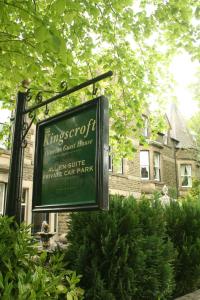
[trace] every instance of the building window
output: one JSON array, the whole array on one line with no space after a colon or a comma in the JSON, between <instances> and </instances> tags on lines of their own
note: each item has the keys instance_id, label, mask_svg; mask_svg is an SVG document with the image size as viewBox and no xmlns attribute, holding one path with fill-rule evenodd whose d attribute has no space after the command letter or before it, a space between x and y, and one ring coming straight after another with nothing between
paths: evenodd
<instances>
[{"instance_id":1,"label":"building window","mask_svg":"<svg viewBox=\"0 0 200 300\"><path fill-rule=\"evenodd\" d=\"M113 158L111 152L111 148L109 145L109 161L108 163L109 171L111 171L112 173L113 169Z\"/></svg>"},{"instance_id":2,"label":"building window","mask_svg":"<svg viewBox=\"0 0 200 300\"><path fill-rule=\"evenodd\" d=\"M192 187L192 169L191 165L187 164L183 164L182 166L181 164L181 186L184 187Z\"/></svg>"},{"instance_id":3,"label":"building window","mask_svg":"<svg viewBox=\"0 0 200 300\"><path fill-rule=\"evenodd\" d=\"M148 128L149 124L147 116L144 115L142 116L143 120L143 125L144 123L143 127L144 125L143 130L143 135L144 137L148 137Z\"/></svg>"},{"instance_id":4,"label":"building window","mask_svg":"<svg viewBox=\"0 0 200 300\"><path fill-rule=\"evenodd\" d=\"M140 166L141 174L141 178L144 179L148 180L149 178L149 151L140 151Z\"/></svg>"},{"instance_id":5,"label":"building window","mask_svg":"<svg viewBox=\"0 0 200 300\"><path fill-rule=\"evenodd\" d=\"M6 187L5 183L0 183L0 215L3 215L4 213L5 196L5 193Z\"/></svg>"},{"instance_id":6,"label":"building window","mask_svg":"<svg viewBox=\"0 0 200 300\"><path fill-rule=\"evenodd\" d=\"M21 222L26 222L27 220L27 208L28 196L29 190L27 188L23 188L22 190L21 205L21 214L20 218Z\"/></svg>"},{"instance_id":7,"label":"building window","mask_svg":"<svg viewBox=\"0 0 200 300\"><path fill-rule=\"evenodd\" d=\"M162 180L161 179L160 164L160 153L156 152L154 152L154 162L153 160L154 166L154 179L158 181Z\"/></svg>"},{"instance_id":8,"label":"building window","mask_svg":"<svg viewBox=\"0 0 200 300\"><path fill-rule=\"evenodd\" d=\"M32 230L32 234L34 234L41 231L42 222L45 221L48 223L49 223L49 213L43 212L33 212L32 215L32 225L33 223Z\"/></svg>"},{"instance_id":9,"label":"building window","mask_svg":"<svg viewBox=\"0 0 200 300\"><path fill-rule=\"evenodd\" d=\"M124 170L123 165L123 158L116 160L115 163L115 169L116 173L121 174L123 174L124 171L123 168Z\"/></svg>"},{"instance_id":10,"label":"building window","mask_svg":"<svg viewBox=\"0 0 200 300\"><path fill-rule=\"evenodd\" d=\"M168 145L168 132L164 134L163 139L164 145Z\"/></svg>"}]
</instances>

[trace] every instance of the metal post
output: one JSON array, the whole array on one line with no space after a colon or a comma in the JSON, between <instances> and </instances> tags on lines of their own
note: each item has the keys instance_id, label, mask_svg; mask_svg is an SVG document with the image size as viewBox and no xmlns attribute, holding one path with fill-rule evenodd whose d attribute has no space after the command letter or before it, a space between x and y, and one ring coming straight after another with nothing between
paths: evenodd
<instances>
[{"instance_id":1,"label":"metal post","mask_svg":"<svg viewBox=\"0 0 200 300\"><path fill-rule=\"evenodd\" d=\"M18 92L16 108L15 117L12 148L11 159L10 165L8 185L7 192L6 211L6 215L10 216L14 216L17 223L20 223L21 201L21 193L22 171L23 151L22 142L22 138L24 123L24 117L23 112L25 108L26 94L21 92Z\"/></svg>"}]
</instances>

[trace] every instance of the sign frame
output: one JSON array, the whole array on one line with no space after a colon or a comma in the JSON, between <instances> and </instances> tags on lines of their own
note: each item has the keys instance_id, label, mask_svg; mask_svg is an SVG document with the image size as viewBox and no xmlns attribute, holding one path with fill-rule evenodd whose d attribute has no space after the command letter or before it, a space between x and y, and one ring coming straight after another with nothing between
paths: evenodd
<instances>
[{"instance_id":1,"label":"sign frame","mask_svg":"<svg viewBox=\"0 0 200 300\"><path fill-rule=\"evenodd\" d=\"M108 142L109 136L109 128L108 105L108 100L103 95L73 108L65 111L38 123L36 129L35 159L34 162L33 188L32 205L32 212L63 212L91 210L107 210L109 206L108 193L108 158L109 146ZM43 160L43 147L42 142L44 139L44 131L45 127L58 121L69 118L76 114L80 113L95 106L96 106L96 137L95 144L96 142L95 165L95 203L93 204L85 202L82 204L76 204L72 205L67 204L47 204L45 205L41 203L41 195Z\"/></svg>"}]
</instances>

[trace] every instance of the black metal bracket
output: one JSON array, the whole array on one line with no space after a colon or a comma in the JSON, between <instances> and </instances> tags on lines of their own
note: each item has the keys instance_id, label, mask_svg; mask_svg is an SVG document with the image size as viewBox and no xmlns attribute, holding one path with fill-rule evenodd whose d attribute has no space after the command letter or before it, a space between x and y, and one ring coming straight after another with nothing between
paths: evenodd
<instances>
[{"instance_id":1,"label":"black metal bracket","mask_svg":"<svg viewBox=\"0 0 200 300\"><path fill-rule=\"evenodd\" d=\"M95 83L113 75L113 72L111 71L108 72L103 74L87 81L77 86L67 89L67 85L65 82L66 87L64 91L48 99L30 107L31 108L26 108L23 113L24 114L26 114L32 112L36 109L37 109L57 100L73 93L88 86L92 84L94 88L93 91L97 92L97 88L94 85ZM28 92L28 96L29 98L30 91ZM38 97L40 98L39 95Z\"/></svg>"},{"instance_id":2,"label":"black metal bracket","mask_svg":"<svg viewBox=\"0 0 200 300\"><path fill-rule=\"evenodd\" d=\"M39 108L45 106L46 106L46 108L44 114L47 116L49 113L48 104L72 93L88 86L92 84L93 86L92 95L96 96L98 89L95 84L95 83L113 75L113 71L108 71L108 72L89 80L81 84L70 89L68 89L68 86L66 81L62 81L60 85L60 86L63 91L61 92L54 92L58 94L54 96L53 97L48 99L45 101L43 101L43 92L48 93L53 93L53 91L47 90L43 90L45 91L38 90L38 91L35 97L35 101L37 104L29 108L25 108L24 112L23 110L24 115L28 113L30 118L32 118L32 121L25 132L22 138L22 142L23 144L24 139L36 117L34 111ZM26 101L29 102L32 98L32 89L28 89L26 93Z\"/></svg>"},{"instance_id":3,"label":"black metal bracket","mask_svg":"<svg viewBox=\"0 0 200 300\"><path fill-rule=\"evenodd\" d=\"M66 82L62 82L61 86L64 90L56 95L50 98L43 102L42 92L38 91L36 98L36 104L30 107L31 108L26 108L26 103L32 99L32 94L29 88L26 93L19 92L17 100L15 117L14 122L14 130L12 148L11 159L7 192L6 211L6 215L11 216L15 216L17 223L21 223L21 218L20 214L21 208L21 201L20 203L22 188L23 160L23 153L27 143L25 138L28 132L36 117L36 110L41 107L46 106L45 114L49 114L48 104L73 93L92 84L93 84L93 95L97 93L97 88L95 87L95 83L113 75L112 71L108 72L87 81L77 86L73 87L69 90ZM25 123L24 118L27 113L31 119L29 124ZM46 91L49 92L53 91Z\"/></svg>"},{"instance_id":4,"label":"black metal bracket","mask_svg":"<svg viewBox=\"0 0 200 300\"><path fill-rule=\"evenodd\" d=\"M93 89L92 94L94 97L97 93L98 89L95 84L94 82L93 84Z\"/></svg>"},{"instance_id":5,"label":"black metal bracket","mask_svg":"<svg viewBox=\"0 0 200 300\"><path fill-rule=\"evenodd\" d=\"M33 123L36 117L36 113L34 111L34 114L29 124L27 123L23 123L27 125L26 126L24 129L24 132L22 136L21 142L24 148L27 146L27 143L25 139L27 134Z\"/></svg>"}]
</instances>

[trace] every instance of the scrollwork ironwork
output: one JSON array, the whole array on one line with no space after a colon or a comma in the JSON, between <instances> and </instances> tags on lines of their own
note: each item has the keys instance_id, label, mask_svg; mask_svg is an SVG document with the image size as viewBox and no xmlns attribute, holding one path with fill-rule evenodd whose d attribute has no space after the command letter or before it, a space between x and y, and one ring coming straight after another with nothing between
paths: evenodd
<instances>
[{"instance_id":1,"label":"scrollwork ironwork","mask_svg":"<svg viewBox=\"0 0 200 300\"><path fill-rule=\"evenodd\" d=\"M36 96L35 98L36 102L37 103L41 103L43 99L42 92L43 91L39 91Z\"/></svg>"},{"instance_id":2,"label":"scrollwork ironwork","mask_svg":"<svg viewBox=\"0 0 200 300\"><path fill-rule=\"evenodd\" d=\"M22 142L22 147L25 148L26 148L26 144L25 146L26 140L26 136L34 121L36 117L36 111L31 111L28 115L30 119L31 119L29 123L28 122L24 122L23 131L22 140L21 138Z\"/></svg>"},{"instance_id":3,"label":"scrollwork ironwork","mask_svg":"<svg viewBox=\"0 0 200 300\"><path fill-rule=\"evenodd\" d=\"M24 132L26 129L27 131L28 125L28 123L26 122L24 122L23 127Z\"/></svg>"},{"instance_id":4,"label":"scrollwork ironwork","mask_svg":"<svg viewBox=\"0 0 200 300\"><path fill-rule=\"evenodd\" d=\"M97 93L98 89L95 84L94 82L93 86L92 95L94 95L94 97Z\"/></svg>"},{"instance_id":5,"label":"scrollwork ironwork","mask_svg":"<svg viewBox=\"0 0 200 300\"><path fill-rule=\"evenodd\" d=\"M23 146L21 147L25 149L27 147L28 143L26 139L23 139L22 142L21 146Z\"/></svg>"},{"instance_id":6,"label":"scrollwork ironwork","mask_svg":"<svg viewBox=\"0 0 200 300\"><path fill-rule=\"evenodd\" d=\"M68 90L68 85L66 81L62 81L60 84L61 91L64 92Z\"/></svg>"},{"instance_id":7,"label":"scrollwork ironwork","mask_svg":"<svg viewBox=\"0 0 200 300\"><path fill-rule=\"evenodd\" d=\"M28 89L26 93L26 101L29 102L31 100L33 95L32 96L32 92L31 89Z\"/></svg>"},{"instance_id":8,"label":"scrollwork ironwork","mask_svg":"<svg viewBox=\"0 0 200 300\"><path fill-rule=\"evenodd\" d=\"M49 109L47 104L45 107L45 112L44 113L47 117L49 113Z\"/></svg>"},{"instance_id":9,"label":"scrollwork ironwork","mask_svg":"<svg viewBox=\"0 0 200 300\"><path fill-rule=\"evenodd\" d=\"M36 117L36 111L33 110L28 113L28 117L31 119Z\"/></svg>"},{"instance_id":10,"label":"scrollwork ironwork","mask_svg":"<svg viewBox=\"0 0 200 300\"><path fill-rule=\"evenodd\" d=\"M60 89L59 91L47 90L39 88L31 88L27 89L26 96L27 103L28 102L32 101L31 100L35 101L36 104L41 104L43 101L43 95L44 93L49 94L59 94L64 92L68 90L68 85L66 81L62 81L60 84ZM45 111L45 115L47 115L49 113L49 109L46 109ZM29 117L32 118L32 114L33 113L29 114Z\"/></svg>"}]
</instances>

